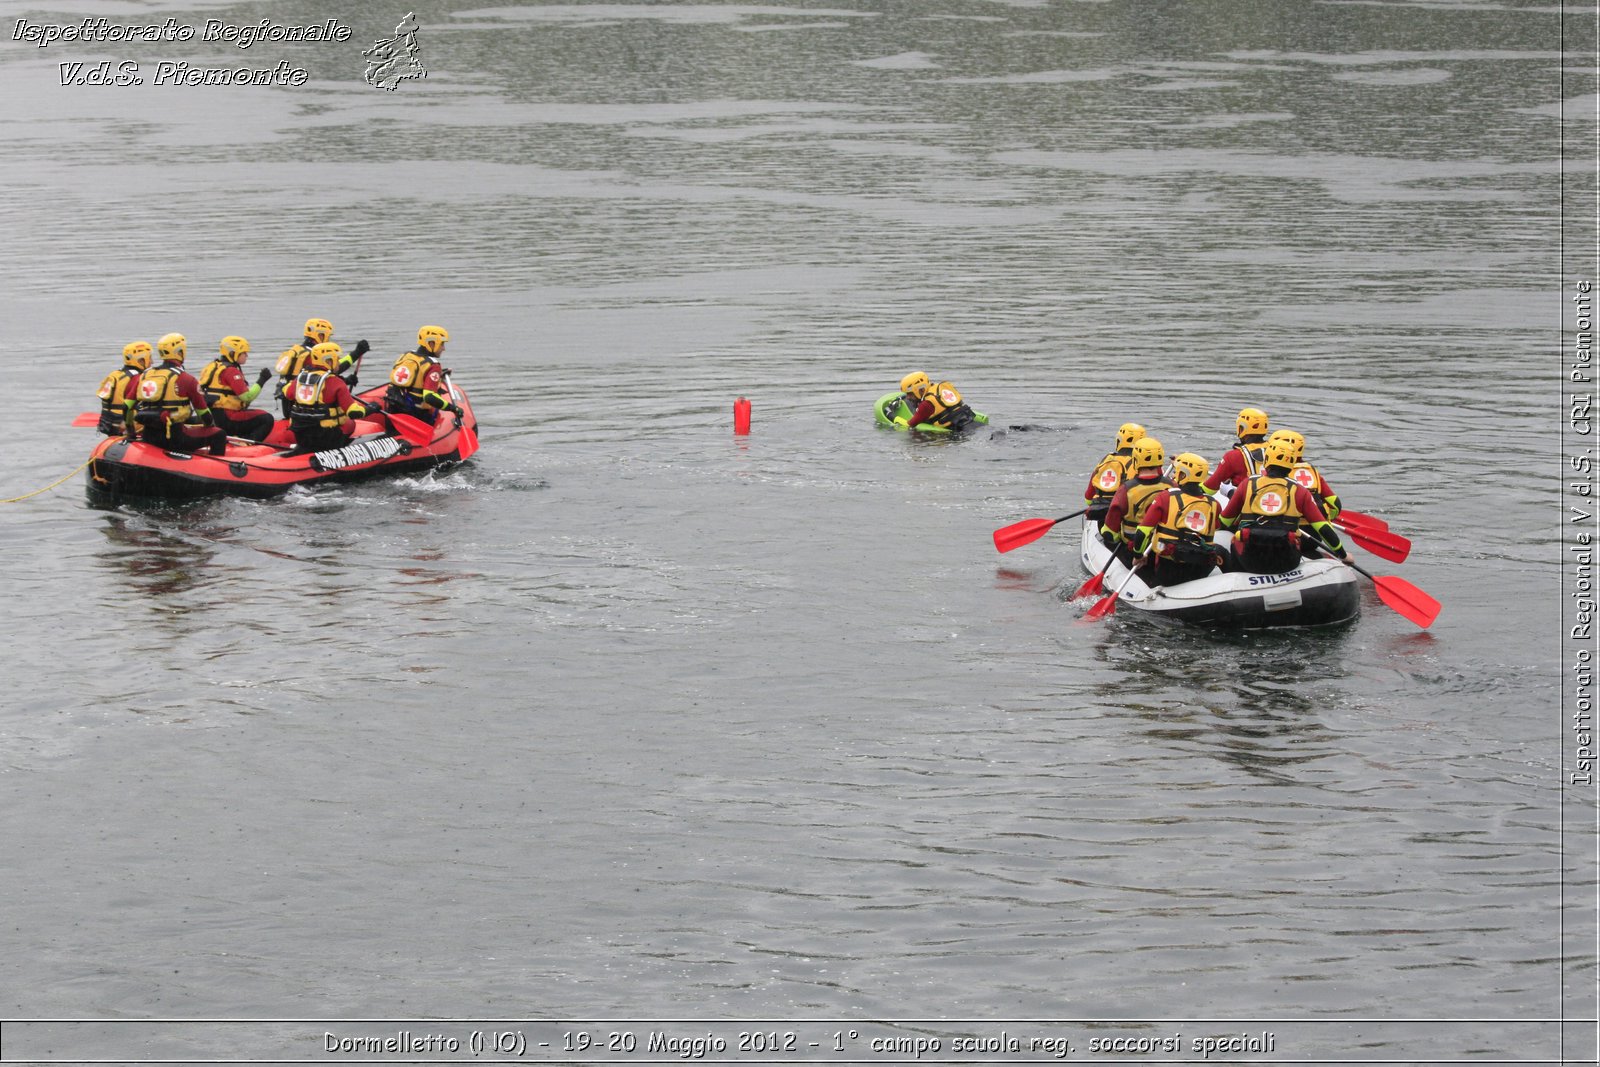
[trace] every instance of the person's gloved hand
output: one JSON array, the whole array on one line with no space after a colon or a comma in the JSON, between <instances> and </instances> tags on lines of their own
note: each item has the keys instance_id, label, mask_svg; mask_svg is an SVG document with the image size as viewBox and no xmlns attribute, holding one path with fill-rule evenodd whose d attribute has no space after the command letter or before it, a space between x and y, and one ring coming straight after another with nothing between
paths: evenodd
<instances>
[{"instance_id":1,"label":"person's gloved hand","mask_svg":"<svg viewBox=\"0 0 1600 1067\"><path fill-rule=\"evenodd\" d=\"M348 387L353 390L358 386L358 375L352 375L347 380Z\"/></svg>"},{"instance_id":2,"label":"person's gloved hand","mask_svg":"<svg viewBox=\"0 0 1600 1067\"><path fill-rule=\"evenodd\" d=\"M1117 546L1118 538L1116 534L1109 531L1102 531L1101 536L1101 540L1105 547L1109 550L1115 551Z\"/></svg>"},{"instance_id":3,"label":"person's gloved hand","mask_svg":"<svg viewBox=\"0 0 1600 1067\"><path fill-rule=\"evenodd\" d=\"M262 368L257 377L257 385L263 386L272 377L273 373L272 369L268 368Z\"/></svg>"},{"instance_id":4,"label":"person's gloved hand","mask_svg":"<svg viewBox=\"0 0 1600 1067\"><path fill-rule=\"evenodd\" d=\"M352 354L353 358L359 358L370 350L370 345L366 339L361 339L356 344L352 350Z\"/></svg>"}]
</instances>

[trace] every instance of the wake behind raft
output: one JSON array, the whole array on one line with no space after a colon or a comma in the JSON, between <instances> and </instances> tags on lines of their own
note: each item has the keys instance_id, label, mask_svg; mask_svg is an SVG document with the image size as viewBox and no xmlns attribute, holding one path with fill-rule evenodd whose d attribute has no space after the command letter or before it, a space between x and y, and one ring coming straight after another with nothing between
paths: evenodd
<instances>
[{"instance_id":1,"label":"wake behind raft","mask_svg":"<svg viewBox=\"0 0 1600 1067\"><path fill-rule=\"evenodd\" d=\"M463 410L460 417L442 410L432 428L418 420L419 426L432 431L432 438L419 443L382 431L377 423L358 419L350 442L333 450L297 452L286 420L278 420L263 444L232 439L224 455L176 452L125 438L106 438L96 446L85 473L90 497L114 502L125 498L187 500L219 495L265 498L278 495L295 486L350 482L378 476L405 474L461 462L477 451L476 420L466 391L452 381L448 384L453 401ZM387 386L380 386L357 395L363 403L378 407Z\"/></svg>"}]
</instances>

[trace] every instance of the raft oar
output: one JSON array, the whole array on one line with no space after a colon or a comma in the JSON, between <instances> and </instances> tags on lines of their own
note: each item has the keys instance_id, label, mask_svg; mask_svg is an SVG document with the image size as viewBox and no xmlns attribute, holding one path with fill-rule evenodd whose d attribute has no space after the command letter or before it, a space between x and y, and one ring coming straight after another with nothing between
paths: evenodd
<instances>
[{"instance_id":1,"label":"raft oar","mask_svg":"<svg viewBox=\"0 0 1600 1067\"><path fill-rule=\"evenodd\" d=\"M388 418L398 435L414 446L422 447L432 443L435 428L415 417L401 413L389 412Z\"/></svg>"},{"instance_id":2,"label":"raft oar","mask_svg":"<svg viewBox=\"0 0 1600 1067\"><path fill-rule=\"evenodd\" d=\"M1077 599L1099 593L1103 588L1103 578L1112 562L1116 560L1116 553L1114 549L1098 573L1087 580L1075 591L1069 599Z\"/></svg>"},{"instance_id":3,"label":"raft oar","mask_svg":"<svg viewBox=\"0 0 1600 1067\"><path fill-rule=\"evenodd\" d=\"M1381 518L1344 507L1339 514L1339 518L1353 526L1384 531L1389 530L1389 524Z\"/></svg>"},{"instance_id":4,"label":"raft oar","mask_svg":"<svg viewBox=\"0 0 1600 1067\"><path fill-rule=\"evenodd\" d=\"M100 412L83 412L76 416L71 424L72 426L77 427L97 426L99 421L100 416Z\"/></svg>"},{"instance_id":5,"label":"raft oar","mask_svg":"<svg viewBox=\"0 0 1600 1067\"><path fill-rule=\"evenodd\" d=\"M1056 524L1084 514L1088 508L1084 508L1056 519L1031 518L994 531L993 538L997 551L1005 553L1032 542L1040 537Z\"/></svg>"},{"instance_id":6,"label":"raft oar","mask_svg":"<svg viewBox=\"0 0 1600 1067\"><path fill-rule=\"evenodd\" d=\"M1404 562L1412 548L1410 540L1400 535L1370 527L1351 526L1345 523L1342 517L1333 524L1346 533L1356 545L1380 557L1395 563Z\"/></svg>"},{"instance_id":7,"label":"raft oar","mask_svg":"<svg viewBox=\"0 0 1600 1067\"><path fill-rule=\"evenodd\" d=\"M1090 619L1100 619L1113 613L1117 602L1122 592L1132 581L1145 557L1141 556L1129 569L1128 575L1113 593L1096 602L1087 612L1085 618Z\"/></svg>"},{"instance_id":8,"label":"raft oar","mask_svg":"<svg viewBox=\"0 0 1600 1067\"><path fill-rule=\"evenodd\" d=\"M1398 577L1375 575L1353 562L1346 561L1349 566L1374 582L1381 600L1388 606L1422 628L1426 628L1436 619L1442 608L1440 602L1410 583Z\"/></svg>"},{"instance_id":9,"label":"raft oar","mask_svg":"<svg viewBox=\"0 0 1600 1067\"><path fill-rule=\"evenodd\" d=\"M464 411L456 416L457 425L461 434L461 445L458 451L459 458L464 460L476 452L479 447L477 436L474 430L465 423ZM460 398L448 372L444 376L445 383L451 394L452 401L459 407Z\"/></svg>"}]
</instances>

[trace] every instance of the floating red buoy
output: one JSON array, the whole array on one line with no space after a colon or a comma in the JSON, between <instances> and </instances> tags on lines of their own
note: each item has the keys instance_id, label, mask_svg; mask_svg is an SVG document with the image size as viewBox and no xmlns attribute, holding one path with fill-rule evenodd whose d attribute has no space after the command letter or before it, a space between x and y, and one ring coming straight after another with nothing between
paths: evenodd
<instances>
[{"instance_id":1,"label":"floating red buoy","mask_svg":"<svg viewBox=\"0 0 1600 1067\"><path fill-rule=\"evenodd\" d=\"M751 413L751 402L743 397L738 397L734 404L734 434L739 435L746 435L750 433Z\"/></svg>"}]
</instances>

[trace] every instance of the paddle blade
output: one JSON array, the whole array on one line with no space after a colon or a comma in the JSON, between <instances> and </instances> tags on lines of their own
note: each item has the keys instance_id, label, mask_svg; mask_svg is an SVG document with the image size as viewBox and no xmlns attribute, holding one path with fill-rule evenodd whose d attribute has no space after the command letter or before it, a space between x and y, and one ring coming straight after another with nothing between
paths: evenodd
<instances>
[{"instance_id":1,"label":"paddle blade","mask_svg":"<svg viewBox=\"0 0 1600 1067\"><path fill-rule=\"evenodd\" d=\"M1425 629L1436 619L1442 609L1442 605L1428 594L1403 579L1392 576L1372 576L1380 598L1384 603L1420 627Z\"/></svg>"},{"instance_id":2,"label":"paddle blade","mask_svg":"<svg viewBox=\"0 0 1600 1067\"><path fill-rule=\"evenodd\" d=\"M1085 617L1089 619L1100 619L1110 615L1114 612L1120 593L1112 593L1096 602L1088 611Z\"/></svg>"},{"instance_id":3,"label":"paddle blade","mask_svg":"<svg viewBox=\"0 0 1600 1067\"><path fill-rule=\"evenodd\" d=\"M997 552L1005 553L1035 541L1055 525L1057 520L1034 518L1022 521L994 531L993 537Z\"/></svg>"},{"instance_id":4,"label":"paddle blade","mask_svg":"<svg viewBox=\"0 0 1600 1067\"><path fill-rule=\"evenodd\" d=\"M461 390L454 383L450 374L447 370L444 375L444 381L455 404L463 408L462 412L456 415L457 426L460 432L460 439L457 450L458 458L464 460L476 452L479 447L477 436L474 428L466 424L464 399Z\"/></svg>"},{"instance_id":5,"label":"paddle blade","mask_svg":"<svg viewBox=\"0 0 1600 1067\"><path fill-rule=\"evenodd\" d=\"M1075 591L1070 599L1076 599L1097 594L1103 591L1105 570L1103 569L1087 580Z\"/></svg>"},{"instance_id":6,"label":"paddle blade","mask_svg":"<svg viewBox=\"0 0 1600 1067\"><path fill-rule=\"evenodd\" d=\"M99 421L99 413L95 412L84 412L76 416L72 422L72 427L80 427L97 426Z\"/></svg>"},{"instance_id":7,"label":"paddle blade","mask_svg":"<svg viewBox=\"0 0 1600 1067\"><path fill-rule=\"evenodd\" d=\"M1389 524L1384 520L1375 516L1345 508L1340 511L1338 521L1345 523L1352 527L1359 527L1363 529L1372 529L1384 531L1389 529Z\"/></svg>"},{"instance_id":8,"label":"paddle blade","mask_svg":"<svg viewBox=\"0 0 1600 1067\"><path fill-rule=\"evenodd\" d=\"M1397 563L1404 562L1409 555L1411 548L1411 542L1402 536L1391 532L1378 530L1374 528L1357 528L1344 525L1342 519L1336 525L1347 534L1356 545L1371 553L1389 561Z\"/></svg>"},{"instance_id":9,"label":"paddle blade","mask_svg":"<svg viewBox=\"0 0 1600 1067\"><path fill-rule=\"evenodd\" d=\"M433 427L419 419L402 413L390 412L388 416L391 425L402 438L414 446L422 447L431 443L433 438Z\"/></svg>"}]
</instances>

